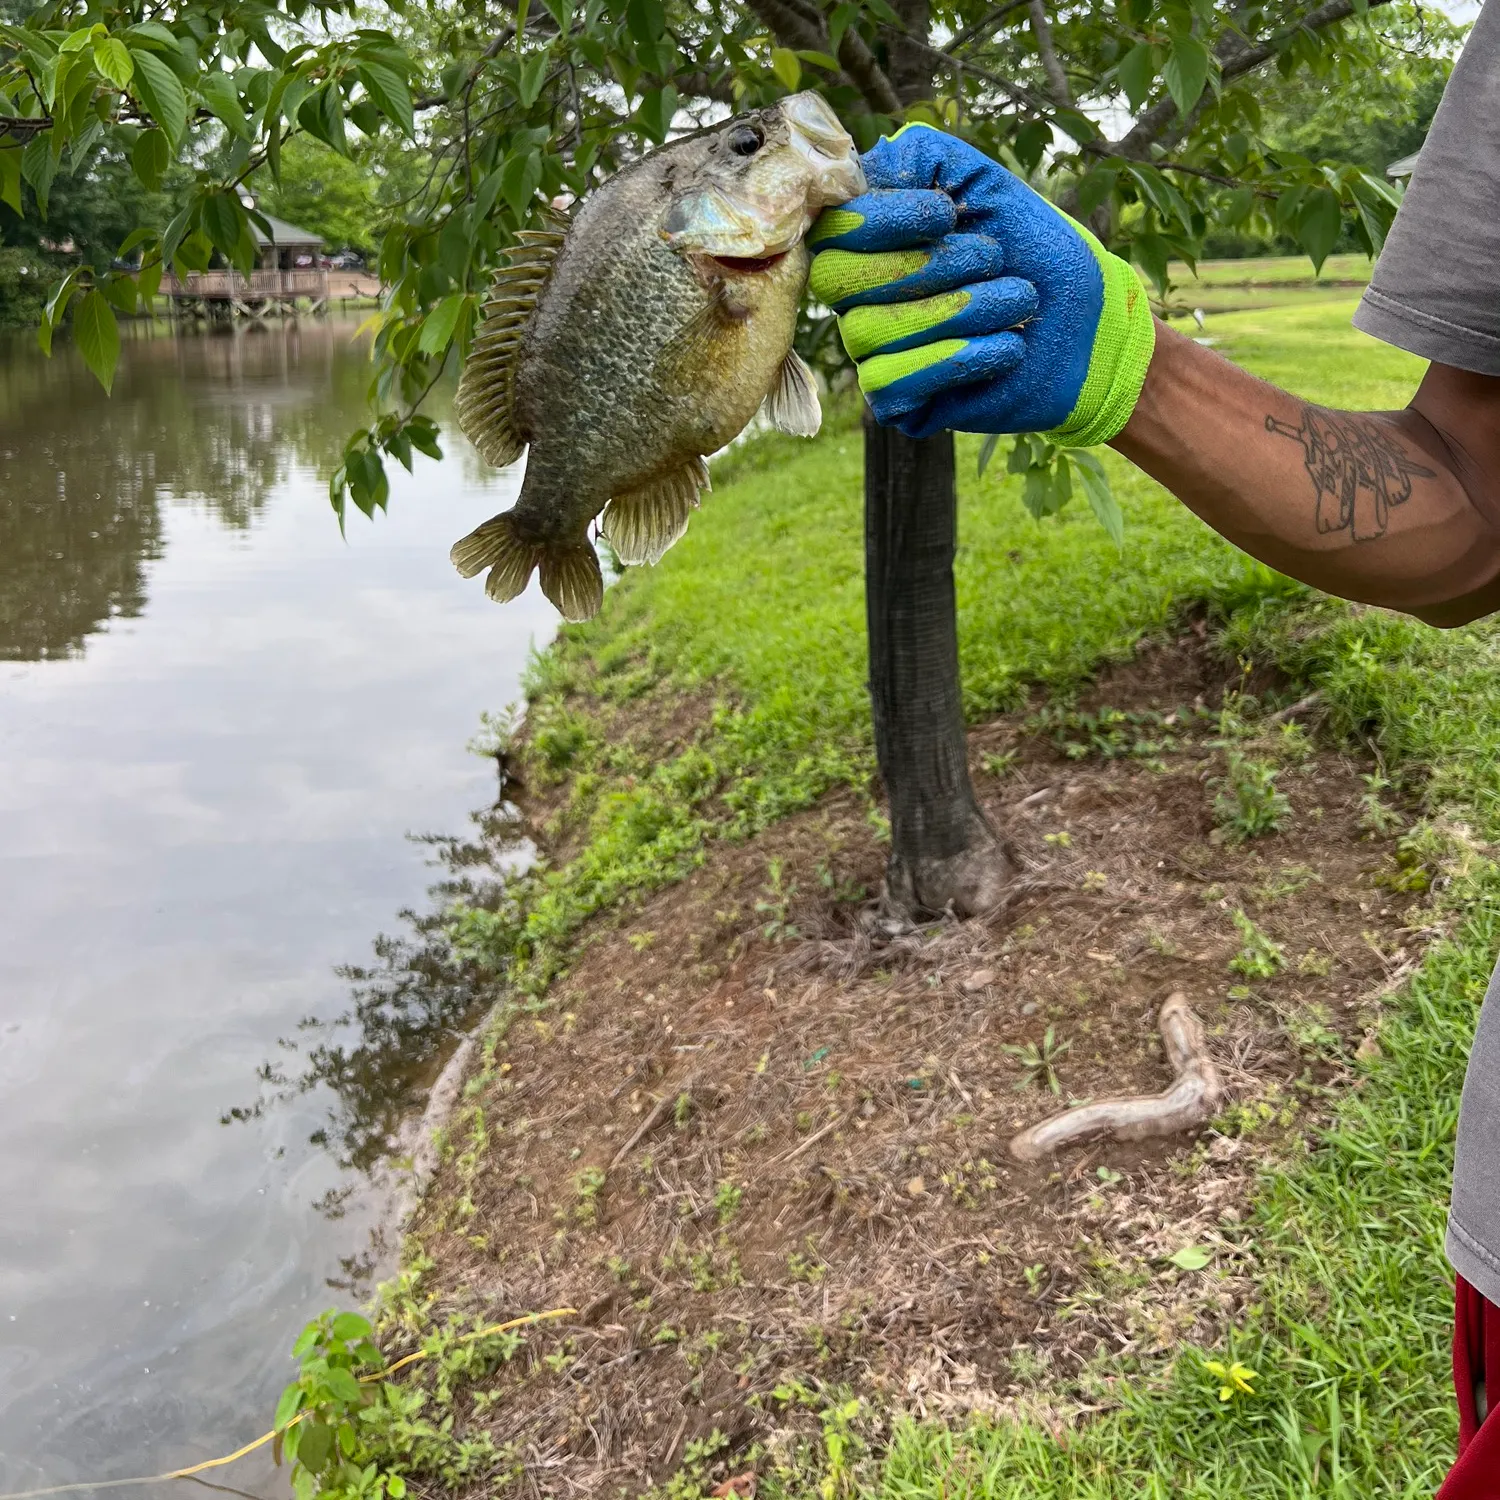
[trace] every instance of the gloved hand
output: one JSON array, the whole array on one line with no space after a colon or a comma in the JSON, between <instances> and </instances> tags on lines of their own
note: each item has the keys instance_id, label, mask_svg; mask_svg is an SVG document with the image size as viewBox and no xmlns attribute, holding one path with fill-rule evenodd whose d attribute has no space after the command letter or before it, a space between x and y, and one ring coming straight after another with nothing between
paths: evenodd
<instances>
[{"instance_id":1,"label":"gloved hand","mask_svg":"<svg viewBox=\"0 0 1500 1500\"><path fill-rule=\"evenodd\" d=\"M821 215L811 233L811 294L838 313L841 335L877 420L918 439L946 429L986 433L1039 432L1068 447L1104 442L1124 426L1138 399L1154 346L1154 329L1145 291L1133 269L1011 173L970 146L934 127L908 124L861 158L872 191Z\"/></svg>"}]
</instances>

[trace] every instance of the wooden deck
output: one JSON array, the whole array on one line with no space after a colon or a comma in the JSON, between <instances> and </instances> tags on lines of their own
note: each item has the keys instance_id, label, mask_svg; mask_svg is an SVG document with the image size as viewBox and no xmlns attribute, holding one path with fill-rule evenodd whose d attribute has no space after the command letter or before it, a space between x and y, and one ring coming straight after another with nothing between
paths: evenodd
<instances>
[{"instance_id":1,"label":"wooden deck","mask_svg":"<svg viewBox=\"0 0 1500 1500\"><path fill-rule=\"evenodd\" d=\"M315 309L326 303L330 295L330 270L317 268L302 268L291 270L255 270L247 277L234 270L214 270L190 273L183 279L170 274L161 281L160 293L178 304L220 304L228 311L257 316L284 309L300 300L310 301Z\"/></svg>"}]
</instances>

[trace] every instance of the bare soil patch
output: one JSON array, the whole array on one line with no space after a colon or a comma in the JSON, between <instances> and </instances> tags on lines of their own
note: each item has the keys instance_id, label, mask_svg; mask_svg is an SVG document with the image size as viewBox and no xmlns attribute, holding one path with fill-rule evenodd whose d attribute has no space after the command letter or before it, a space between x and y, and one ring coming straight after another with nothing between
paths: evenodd
<instances>
[{"instance_id":1,"label":"bare soil patch","mask_svg":"<svg viewBox=\"0 0 1500 1500\"><path fill-rule=\"evenodd\" d=\"M1101 679L1067 722L1006 715L973 732L970 750L987 813L1014 843L1029 889L994 918L883 937L870 919L885 853L865 804L843 793L739 846L716 846L706 867L591 939L548 1010L513 1022L451 1127L448 1160L414 1226L440 1306L492 1319L568 1304L583 1310L497 1374L478 1411L459 1395L460 1419L509 1442L533 1492L611 1494L655 1482L707 1440L724 1476L776 1423L775 1388L791 1378L841 1384L923 1412L992 1411L1080 1372L1101 1354L1150 1355L1189 1337L1210 1343L1251 1297L1254 1249L1241 1225L1256 1169L1296 1143L1373 1048L1382 995L1415 954L1421 918L1393 887L1395 820L1372 811L1366 765L1323 747L1276 747L1277 727L1245 753L1281 756L1277 787L1291 805L1279 833L1219 843L1213 806L1226 755L1202 709L1242 682L1191 631ZM1171 991L1187 993L1229 1090L1226 1108L1197 1138L1088 1146L1032 1167L1010 1159L1010 1135L1072 1101L1170 1084L1154 1017ZM1252 943L1236 912L1282 954L1262 977L1230 968ZM1185 1246L1208 1252L1201 1270L1171 1262Z\"/></svg>"}]
</instances>

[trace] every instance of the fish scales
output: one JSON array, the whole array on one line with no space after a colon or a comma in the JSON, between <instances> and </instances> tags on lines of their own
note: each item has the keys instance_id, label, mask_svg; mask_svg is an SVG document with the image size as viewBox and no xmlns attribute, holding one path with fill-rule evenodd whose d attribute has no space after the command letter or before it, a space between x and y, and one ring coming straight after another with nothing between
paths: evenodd
<instances>
[{"instance_id":1,"label":"fish scales","mask_svg":"<svg viewBox=\"0 0 1500 1500\"><path fill-rule=\"evenodd\" d=\"M846 200L864 188L852 142L817 95L800 95L673 143L617 173L584 201L564 236L527 235L496 283L459 391L461 426L493 462L509 462L527 448L527 468L518 502L455 545L454 562L467 577L488 568L487 593L502 601L521 592L536 568L546 593L568 618L586 618L598 609L603 583L587 527L596 515L623 562L654 562L681 534L709 479L703 459L735 438L765 400L769 416L787 430L811 435L818 423L816 389L791 347L809 259L802 238L820 208Z\"/></svg>"}]
</instances>

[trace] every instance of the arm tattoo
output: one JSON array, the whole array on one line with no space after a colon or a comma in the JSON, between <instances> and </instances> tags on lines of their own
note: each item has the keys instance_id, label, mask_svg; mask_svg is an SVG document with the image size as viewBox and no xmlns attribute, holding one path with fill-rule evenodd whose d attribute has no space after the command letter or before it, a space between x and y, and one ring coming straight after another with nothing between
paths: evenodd
<instances>
[{"instance_id":1,"label":"arm tattoo","mask_svg":"<svg viewBox=\"0 0 1500 1500\"><path fill-rule=\"evenodd\" d=\"M1381 537L1387 530L1390 509L1410 499L1413 477L1436 478L1434 470L1412 462L1395 436L1378 422L1304 405L1300 425L1294 427L1269 415L1264 419L1267 431L1297 440L1304 449L1306 467L1316 494L1316 527L1320 533L1347 531L1355 542Z\"/></svg>"}]
</instances>

